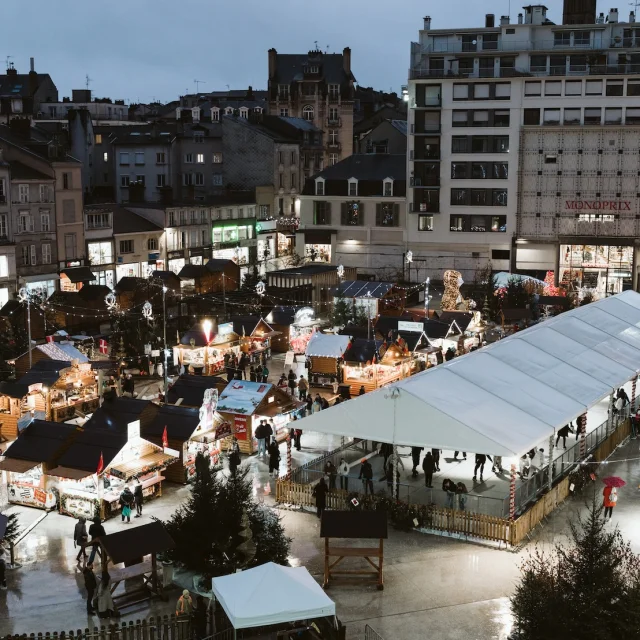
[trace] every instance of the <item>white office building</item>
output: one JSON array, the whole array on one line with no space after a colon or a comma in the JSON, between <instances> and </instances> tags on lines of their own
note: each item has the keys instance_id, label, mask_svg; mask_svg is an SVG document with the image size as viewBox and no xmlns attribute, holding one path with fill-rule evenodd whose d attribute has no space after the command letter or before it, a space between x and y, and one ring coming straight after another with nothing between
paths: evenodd
<instances>
[{"instance_id":1,"label":"white office building","mask_svg":"<svg viewBox=\"0 0 640 640\"><path fill-rule=\"evenodd\" d=\"M541 276L554 269L557 280L572 288L596 289L601 296L637 286L637 239L640 230L640 25L631 11L628 22L620 22L617 9L596 15L596 0L565 0L562 24L553 24L544 5L525 6L514 23L505 15L499 21L487 14L484 28L431 30L431 19L425 17L419 43L412 43L408 91L409 107L408 184L408 237L417 240L410 247L435 278L448 268L459 269L467 281L490 260L496 270L516 270Z\"/></svg>"}]
</instances>

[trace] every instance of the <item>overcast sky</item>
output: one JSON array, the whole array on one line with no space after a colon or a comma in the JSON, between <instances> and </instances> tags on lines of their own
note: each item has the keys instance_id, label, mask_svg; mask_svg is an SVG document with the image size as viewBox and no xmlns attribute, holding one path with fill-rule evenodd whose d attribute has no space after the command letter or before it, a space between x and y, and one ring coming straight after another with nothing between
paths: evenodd
<instances>
[{"instance_id":1,"label":"overcast sky","mask_svg":"<svg viewBox=\"0 0 640 640\"><path fill-rule=\"evenodd\" d=\"M274 47L281 53L303 53L313 48L316 40L320 49L339 53L346 45L352 48L352 70L360 85L396 91L406 82L411 40L417 40L424 14L431 15L433 28L484 26L485 13L508 14L510 1L468 0L324 0L317 2L301 0L77 0L0 0L0 65L10 55L19 72L29 71L29 57L35 57L37 71L49 73L58 87L60 98L70 94L72 88L84 88L87 73L95 96L134 101L171 100L182 94L195 92L195 80L200 80L199 91L248 87L263 89L267 87L267 49ZM562 22L562 0L546 0L551 21ZM511 16L514 23L523 3L511 2ZM605 12L604 0L599 0L598 9ZM627 20L624 7L620 19Z\"/></svg>"}]
</instances>

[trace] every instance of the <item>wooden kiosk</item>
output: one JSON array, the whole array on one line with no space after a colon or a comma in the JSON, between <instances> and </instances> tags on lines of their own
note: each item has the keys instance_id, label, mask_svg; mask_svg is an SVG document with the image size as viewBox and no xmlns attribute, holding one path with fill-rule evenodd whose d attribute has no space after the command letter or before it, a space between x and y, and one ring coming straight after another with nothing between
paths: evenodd
<instances>
[{"instance_id":1,"label":"wooden kiosk","mask_svg":"<svg viewBox=\"0 0 640 640\"><path fill-rule=\"evenodd\" d=\"M322 513L320 537L325 538L325 555L323 588L328 588L332 579L349 580L360 576L364 579L371 579L375 580L378 590L383 590L383 540L388 537L386 513L381 511L326 511ZM378 539L378 545L369 547L349 546L332 546L329 538L354 539ZM356 557L363 558L373 569L335 569L347 557ZM330 557L338 557L335 561L331 562ZM372 558L377 560L377 565Z\"/></svg>"}]
</instances>

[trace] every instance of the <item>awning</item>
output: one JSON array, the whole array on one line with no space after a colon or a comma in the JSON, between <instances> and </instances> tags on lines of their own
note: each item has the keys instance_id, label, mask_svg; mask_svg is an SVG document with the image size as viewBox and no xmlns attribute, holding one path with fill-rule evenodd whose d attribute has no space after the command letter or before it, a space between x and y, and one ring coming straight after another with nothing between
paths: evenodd
<instances>
[{"instance_id":1,"label":"awning","mask_svg":"<svg viewBox=\"0 0 640 640\"><path fill-rule=\"evenodd\" d=\"M26 283L38 282L52 280L59 280L60 278L59 274L55 273L51 273L47 274L43 274L26 276L20 276L20 280Z\"/></svg>"},{"instance_id":2,"label":"awning","mask_svg":"<svg viewBox=\"0 0 640 640\"><path fill-rule=\"evenodd\" d=\"M65 275L72 283L85 282L89 282L97 279L96 277L89 268L85 266L75 267L70 268L62 269L60 273Z\"/></svg>"},{"instance_id":3,"label":"awning","mask_svg":"<svg viewBox=\"0 0 640 640\"><path fill-rule=\"evenodd\" d=\"M77 480L81 480L94 474L85 470L74 469L70 467L59 466L47 472L47 475L68 479Z\"/></svg>"},{"instance_id":4,"label":"awning","mask_svg":"<svg viewBox=\"0 0 640 640\"><path fill-rule=\"evenodd\" d=\"M112 466L108 470L116 475L120 476L126 480L130 478L141 474L150 469L166 466L178 458L158 451L153 453L131 461Z\"/></svg>"},{"instance_id":5,"label":"awning","mask_svg":"<svg viewBox=\"0 0 640 640\"><path fill-rule=\"evenodd\" d=\"M0 470L4 471L8 471L18 473L23 473L37 466L42 463L31 461L18 459L16 458L6 458L0 462Z\"/></svg>"}]
</instances>

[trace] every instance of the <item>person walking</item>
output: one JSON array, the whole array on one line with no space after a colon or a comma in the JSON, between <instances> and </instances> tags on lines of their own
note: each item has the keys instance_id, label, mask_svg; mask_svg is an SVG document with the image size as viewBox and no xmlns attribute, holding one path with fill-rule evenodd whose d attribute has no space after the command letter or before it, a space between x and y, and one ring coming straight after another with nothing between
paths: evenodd
<instances>
[{"instance_id":1,"label":"person walking","mask_svg":"<svg viewBox=\"0 0 640 640\"><path fill-rule=\"evenodd\" d=\"M131 491L127 485L124 489L120 495L120 499L121 513L122 522L124 522L126 517L127 523L130 523L131 509L134 503L134 497Z\"/></svg>"},{"instance_id":2,"label":"person walking","mask_svg":"<svg viewBox=\"0 0 640 640\"><path fill-rule=\"evenodd\" d=\"M78 563L80 563L81 555L86 562L87 556L85 549L88 539L88 535L86 525L86 520L84 517L80 517L74 528L74 547L79 547L80 549L76 558Z\"/></svg>"},{"instance_id":3,"label":"person walking","mask_svg":"<svg viewBox=\"0 0 640 640\"><path fill-rule=\"evenodd\" d=\"M207 617L208 608L204 598L202 595L197 595L196 600L195 609L193 613L193 617L196 634L198 640L202 640L208 636L207 631L208 615Z\"/></svg>"},{"instance_id":4,"label":"person walking","mask_svg":"<svg viewBox=\"0 0 640 640\"><path fill-rule=\"evenodd\" d=\"M233 438L231 449L228 455L229 463L229 470L232 475L236 474L237 469L241 462L239 445L237 440L235 436Z\"/></svg>"},{"instance_id":5,"label":"person walking","mask_svg":"<svg viewBox=\"0 0 640 640\"><path fill-rule=\"evenodd\" d=\"M388 443L381 443L380 448L379 446L378 454L383 456L383 467L386 469L389 457L393 454L393 446Z\"/></svg>"},{"instance_id":6,"label":"person walking","mask_svg":"<svg viewBox=\"0 0 640 640\"><path fill-rule=\"evenodd\" d=\"M436 468L436 472L440 472L439 460L440 462L440 449L432 448L432 452Z\"/></svg>"},{"instance_id":7,"label":"person walking","mask_svg":"<svg viewBox=\"0 0 640 640\"><path fill-rule=\"evenodd\" d=\"M316 394L315 398L312 405L312 413L314 414L320 412L322 409L322 405L321 398L319 394Z\"/></svg>"},{"instance_id":8,"label":"person walking","mask_svg":"<svg viewBox=\"0 0 640 640\"><path fill-rule=\"evenodd\" d=\"M265 383L268 381L269 371L265 363L262 369L262 382Z\"/></svg>"},{"instance_id":9,"label":"person walking","mask_svg":"<svg viewBox=\"0 0 640 640\"><path fill-rule=\"evenodd\" d=\"M90 526L88 532L92 542L106 535L106 532L102 524L99 516L96 516ZM102 552L97 542L92 547L88 561L89 564L93 564L95 557L97 553L98 553L102 559Z\"/></svg>"},{"instance_id":10,"label":"person walking","mask_svg":"<svg viewBox=\"0 0 640 640\"><path fill-rule=\"evenodd\" d=\"M429 488L433 488L432 482L433 474L436 468L434 459L431 451L427 451L422 463L422 468L425 474L425 487Z\"/></svg>"},{"instance_id":11,"label":"person walking","mask_svg":"<svg viewBox=\"0 0 640 640\"><path fill-rule=\"evenodd\" d=\"M463 452L455 451L454 454L454 461L458 461L458 454L461 453L462 453L463 457L463 460L467 460L467 456L466 452L462 451Z\"/></svg>"},{"instance_id":12,"label":"person walking","mask_svg":"<svg viewBox=\"0 0 640 640\"><path fill-rule=\"evenodd\" d=\"M5 555L4 549L0 548L0 590L7 590L6 575L6 563L4 555Z\"/></svg>"},{"instance_id":13,"label":"person walking","mask_svg":"<svg viewBox=\"0 0 640 640\"><path fill-rule=\"evenodd\" d=\"M261 419L259 424L256 428L254 434L257 440L258 444L258 456L263 456L266 452L267 443L266 441L267 437L266 430L266 423L264 419Z\"/></svg>"},{"instance_id":14,"label":"person walking","mask_svg":"<svg viewBox=\"0 0 640 640\"><path fill-rule=\"evenodd\" d=\"M487 459L493 463L491 456L484 454L475 454L475 465L474 470L473 481L477 481L476 480L478 469L480 472L480 482L483 482L483 476L484 466Z\"/></svg>"},{"instance_id":15,"label":"person walking","mask_svg":"<svg viewBox=\"0 0 640 640\"><path fill-rule=\"evenodd\" d=\"M502 462L502 456L494 456L493 461L492 468L492 472L496 473L497 474L501 474L503 473Z\"/></svg>"},{"instance_id":16,"label":"person walking","mask_svg":"<svg viewBox=\"0 0 640 640\"><path fill-rule=\"evenodd\" d=\"M185 618L190 618L191 614L193 613L194 609L193 601L191 597L188 589L184 589L181 596L178 599L176 605L176 617L184 619Z\"/></svg>"},{"instance_id":17,"label":"person walking","mask_svg":"<svg viewBox=\"0 0 640 640\"><path fill-rule=\"evenodd\" d=\"M569 433L573 433L573 429L571 428L571 424L567 424L557 431L557 436L555 444L557 448L560 438L564 439L563 440L563 448L566 449L566 440L569 434Z\"/></svg>"},{"instance_id":18,"label":"person walking","mask_svg":"<svg viewBox=\"0 0 640 640\"><path fill-rule=\"evenodd\" d=\"M298 385L299 399L302 401L306 401L308 389L308 383L304 376L300 374L300 380L299 378Z\"/></svg>"},{"instance_id":19,"label":"person walking","mask_svg":"<svg viewBox=\"0 0 640 640\"><path fill-rule=\"evenodd\" d=\"M459 510L465 511L468 491L465 484L462 482L458 482L456 486L456 494L458 498L458 502Z\"/></svg>"},{"instance_id":20,"label":"person walking","mask_svg":"<svg viewBox=\"0 0 640 640\"><path fill-rule=\"evenodd\" d=\"M315 499L317 510L317 517L320 518L322 514L326 507L326 495L329 489L323 477L321 477L319 481L313 489L312 495L316 498Z\"/></svg>"},{"instance_id":21,"label":"person walking","mask_svg":"<svg viewBox=\"0 0 640 640\"><path fill-rule=\"evenodd\" d=\"M93 607L94 594L95 595L97 585L97 581L93 569L92 563L88 563L83 570L84 585L87 592L87 602L86 606L87 610L87 614L92 615L96 612Z\"/></svg>"},{"instance_id":22,"label":"person walking","mask_svg":"<svg viewBox=\"0 0 640 640\"><path fill-rule=\"evenodd\" d=\"M269 475L274 477L278 477L280 458L280 453L278 445L275 440L270 443L268 447L269 461Z\"/></svg>"},{"instance_id":23,"label":"person walking","mask_svg":"<svg viewBox=\"0 0 640 640\"><path fill-rule=\"evenodd\" d=\"M329 480L329 490L333 490L336 489L336 480L338 471L335 465L331 460L327 460L324 466L324 474L328 476Z\"/></svg>"},{"instance_id":24,"label":"person walking","mask_svg":"<svg viewBox=\"0 0 640 640\"><path fill-rule=\"evenodd\" d=\"M306 416L312 415L313 411L313 399L310 394L309 394L306 399Z\"/></svg>"},{"instance_id":25,"label":"person walking","mask_svg":"<svg viewBox=\"0 0 640 640\"><path fill-rule=\"evenodd\" d=\"M291 368L287 377L288 379L288 386L290 394L293 398L295 395L295 390L297 386L296 377L292 369L291 371Z\"/></svg>"},{"instance_id":26,"label":"person walking","mask_svg":"<svg viewBox=\"0 0 640 640\"><path fill-rule=\"evenodd\" d=\"M301 441L302 429L298 428L294 428L294 442L296 450L299 451L301 450ZM295 415L294 418L295 420Z\"/></svg>"},{"instance_id":27,"label":"person walking","mask_svg":"<svg viewBox=\"0 0 640 640\"><path fill-rule=\"evenodd\" d=\"M361 396L365 394L366 392L364 385L361 385L358 395Z\"/></svg>"},{"instance_id":28,"label":"person walking","mask_svg":"<svg viewBox=\"0 0 640 640\"><path fill-rule=\"evenodd\" d=\"M251 365L249 369L249 377L250 381L255 382L256 382L256 371L253 365Z\"/></svg>"},{"instance_id":29,"label":"person walking","mask_svg":"<svg viewBox=\"0 0 640 640\"><path fill-rule=\"evenodd\" d=\"M340 484L341 490L345 490L348 491L349 477L349 472L350 468L348 464L344 458L341 458L338 467L338 473L340 477Z\"/></svg>"},{"instance_id":30,"label":"person walking","mask_svg":"<svg viewBox=\"0 0 640 640\"><path fill-rule=\"evenodd\" d=\"M418 475L417 468L420 464L420 460L421 452L425 447L415 447L415 446L411 448L411 453L413 466L412 471L412 477L417 477Z\"/></svg>"},{"instance_id":31,"label":"person walking","mask_svg":"<svg viewBox=\"0 0 640 640\"><path fill-rule=\"evenodd\" d=\"M617 489L614 487L606 486L603 491L604 520L606 520L608 515L611 520L613 508L617 505L617 498L618 500Z\"/></svg>"},{"instance_id":32,"label":"person walking","mask_svg":"<svg viewBox=\"0 0 640 640\"><path fill-rule=\"evenodd\" d=\"M361 466L359 475L359 479L361 479L363 484L364 494L367 495L367 489L373 496L373 470L371 465L369 461L364 457L361 461Z\"/></svg>"},{"instance_id":33,"label":"person walking","mask_svg":"<svg viewBox=\"0 0 640 640\"><path fill-rule=\"evenodd\" d=\"M112 598L111 589L111 581L109 573L103 570L100 581L97 587L97 602L98 616L102 618L116 617L116 608Z\"/></svg>"},{"instance_id":34,"label":"person walking","mask_svg":"<svg viewBox=\"0 0 640 640\"><path fill-rule=\"evenodd\" d=\"M133 492L136 511L135 518L141 517L142 513L142 510L144 499L142 486L139 480L138 480L134 488L134 492Z\"/></svg>"}]
</instances>

